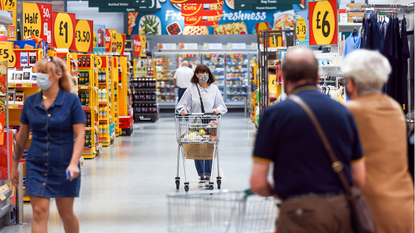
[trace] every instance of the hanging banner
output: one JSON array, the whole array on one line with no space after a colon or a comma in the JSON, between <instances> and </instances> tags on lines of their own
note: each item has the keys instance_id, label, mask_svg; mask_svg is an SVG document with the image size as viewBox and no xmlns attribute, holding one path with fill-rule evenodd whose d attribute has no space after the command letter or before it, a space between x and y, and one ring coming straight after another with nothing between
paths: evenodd
<instances>
[{"instance_id":1,"label":"hanging banner","mask_svg":"<svg viewBox=\"0 0 415 233\"><path fill-rule=\"evenodd\" d=\"M53 12L53 47L58 48L76 49L75 46L75 25L76 21L75 18L75 14L69 13Z\"/></svg>"},{"instance_id":2,"label":"hanging banner","mask_svg":"<svg viewBox=\"0 0 415 233\"><path fill-rule=\"evenodd\" d=\"M222 17L214 16L191 16L189 17L185 17L184 22L185 26L217 26L218 24L218 20Z\"/></svg>"},{"instance_id":3,"label":"hanging banner","mask_svg":"<svg viewBox=\"0 0 415 233\"><path fill-rule=\"evenodd\" d=\"M117 33L116 36L116 52L120 54L121 56L124 52L125 46L126 34Z\"/></svg>"},{"instance_id":4,"label":"hanging banner","mask_svg":"<svg viewBox=\"0 0 415 233\"><path fill-rule=\"evenodd\" d=\"M145 51L146 47L146 38L147 37L143 36L134 35L133 38L133 56L136 57L142 57L146 55Z\"/></svg>"},{"instance_id":5,"label":"hanging banner","mask_svg":"<svg viewBox=\"0 0 415 233\"><path fill-rule=\"evenodd\" d=\"M77 51L80 52L92 52L93 50L93 21L85 20L76 20L75 35L75 46Z\"/></svg>"},{"instance_id":6,"label":"hanging banner","mask_svg":"<svg viewBox=\"0 0 415 233\"><path fill-rule=\"evenodd\" d=\"M220 16L220 18L223 14L223 5L219 4L204 4L184 3L186 4L182 4L181 10L182 16L188 17L191 16Z\"/></svg>"},{"instance_id":7,"label":"hanging banner","mask_svg":"<svg viewBox=\"0 0 415 233\"><path fill-rule=\"evenodd\" d=\"M128 12L128 35L131 35L133 30L136 25L137 17L138 19L139 12Z\"/></svg>"},{"instance_id":8,"label":"hanging banner","mask_svg":"<svg viewBox=\"0 0 415 233\"><path fill-rule=\"evenodd\" d=\"M27 38L25 37L35 36L39 38L48 43L48 46L52 46L52 16L51 18L52 10L52 4L44 4L27 2L23 2L22 5L22 39Z\"/></svg>"},{"instance_id":9,"label":"hanging banner","mask_svg":"<svg viewBox=\"0 0 415 233\"><path fill-rule=\"evenodd\" d=\"M337 12L337 0L329 0L327 1L309 2L309 9L310 31L310 45L322 45L337 44L338 25Z\"/></svg>"},{"instance_id":10,"label":"hanging banner","mask_svg":"<svg viewBox=\"0 0 415 233\"><path fill-rule=\"evenodd\" d=\"M1 0L2 10L9 12L12 18L12 22L8 27L8 39L11 40L16 40L16 34L17 16L17 5L16 1L18 0Z\"/></svg>"}]
</instances>

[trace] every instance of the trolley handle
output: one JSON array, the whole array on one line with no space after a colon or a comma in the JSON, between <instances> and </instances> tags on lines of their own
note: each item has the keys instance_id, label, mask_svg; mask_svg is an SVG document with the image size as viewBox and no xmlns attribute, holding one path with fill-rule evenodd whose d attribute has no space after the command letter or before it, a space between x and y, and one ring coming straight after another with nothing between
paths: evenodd
<instances>
[{"instance_id":1,"label":"trolley handle","mask_svg":"<svg viewBox=\"0 0 415 233\"><path fill-rule=\"evenodd\" d=\"M215 114L212 113L192 113L184 115L185 116L206 116L210 115L211 116ZM180 113L175 113L175 116L182 116ZM215 116L220 116L223 114L219 113L219 114Z\"/></svg>"}]
</instances>

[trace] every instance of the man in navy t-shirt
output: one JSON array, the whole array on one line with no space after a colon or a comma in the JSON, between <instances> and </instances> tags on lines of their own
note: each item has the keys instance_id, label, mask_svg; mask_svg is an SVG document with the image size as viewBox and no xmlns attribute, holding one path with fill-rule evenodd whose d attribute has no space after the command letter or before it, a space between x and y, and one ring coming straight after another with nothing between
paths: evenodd
<instances>
[{"instance_id":1,"label":"man in navy t-shirt","mask_svg":"<svg viewBox=\"0 0 415 233\"><path fill-rule=\"evenodd\" d=\"M310 119L300 106L291 100L287 100L267 108L261 120L256 140L254 152L254 162L251 180L251 188L253 192L265 196L276 195L283 201L280 210L280 215L277 225L279 233L292 232L323 233L327 232L352 233L349 205L344 196L345 192L337 175L333 170L329 157L319 136ZM343 164L343 170L350 184L359 187L363 186L365 177L362 150L356 126L352 115L344 106L318 91L316 84L319 80L318 69L318 62L311 50L301 47L290 50L286 55L283 61L282 67L284 87L288 95L297 95L307 103L314 112L324 131L337 157ZM268 182L267 177L271 162L273 165L273 174L274 182Z\"/></svg>"}]
</instances>

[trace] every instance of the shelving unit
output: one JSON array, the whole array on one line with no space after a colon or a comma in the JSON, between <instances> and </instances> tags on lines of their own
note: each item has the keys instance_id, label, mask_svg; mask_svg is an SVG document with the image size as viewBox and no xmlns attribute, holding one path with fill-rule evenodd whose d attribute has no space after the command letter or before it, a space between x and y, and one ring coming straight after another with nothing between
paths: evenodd
<instances>
[{"instance_id":1,"label":"shelving unit","mask_svg":"<svg viewBox=\"0 0 415 233\"><path fill-rule=\"evenodd\" d=\"M100 143L104 146L108 146L111 144L110 127L110 89L109 91L110 84L109 73L110 61L108 56L96 56L96 60L98 71L98 95L99 127L99 139Z\"/></svg>"},{"instance_id":2,"label":"shelving unit","mask_svg":"<svg viewBox=\"0 0 415 233\"><path fill-rule=\"evenodd\" d=\"M118 74L119 76L118 62L119 58L115 56L109 58L113 61L111 63L110 78L111 82L110 83L111 88L110 91L111 104L110 105L111 110L110 125L110 132L111 140L114 141L116 136L119 136L119 113L118 109L119 103L117 95L118 95Z\"/></svg>"},{"instance_id":3,"label":"shelving unit","mask_svg":"<svg viewBox=\"0 0 415 233\"><path fill-rule=\"evenodd\" d=\"M216 84L221 92L223 97L226 101L225 94L225 55L224 53L206 53L208 54L203 54L201 55L202 59L202 64L208 66L212 73L215 77L216 80L214 84Z\"/></svg>"},{"instance_id":4,"label":"shelving unit","mask_svg":"<svg viewBox=\"0 0 415 233\"><path fill-rule=\"evenodd\" d=\"M118 105L119 111L119 116L128 116L128 62L126 57L121 56L119 59L118 78L118 101L119 107Z\"/></svg>"},{"instance_id":5,"label":"shelving unit","mask_svg":"<svg viewBox=\"0 0 415 233\"><path fill-rule=\"evenodd\" d=\"M157 77L156 75L157 83L157 91L158 95L157 102L160 104L169 104L174 105L176 99L176 95L174 87L173 77L175 72L178 67L178 56L176 53L172 54L167 53L163 53L163 55L159 55L155 52L156 58L156 65Z\"/></svg>"},{"instance_id":6,"label":"shelving unit","mask_svg":"<svg viewBox=\"0 0 415 233\"><path fill-rule=\"evenodd\" d=\"M249 83L249 72L250 68L248 60L248 54L237 54L239 53L234 54L226 54L226 87L227 85L226 92L226 102L237 101L246 101L248 96L250 92Z\"/></svg>"}]
</instances>

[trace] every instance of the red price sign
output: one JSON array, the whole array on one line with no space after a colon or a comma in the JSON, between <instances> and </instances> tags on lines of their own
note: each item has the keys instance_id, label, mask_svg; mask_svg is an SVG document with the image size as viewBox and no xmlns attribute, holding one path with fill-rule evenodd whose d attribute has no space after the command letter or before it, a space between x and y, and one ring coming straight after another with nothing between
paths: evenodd
<instances>
[{"instance_id":1,"label":"red price sign","mask_svg":"<svg viewBox=\"0 0 415 233\"><path fill-rule=\"evenodd\" d=\"M330 0L326 1L311 2L309 3L310 35L310 45L320 45L337 44L338 25L337 14L337 0Z\"/></svg>"},{"instance_id":2,"label":"red price sign","mask_svg":"<svg viewBox=\"0 0 415 233\"><path fill-rule=\"evenodd\" d=\"M31 36L35 36L42 39L42 41L46 41L50 47L52 44L52 4L44 4L27 2L23 2L22 13L22 28L23 38Z\"/></svg>"},{"instance_id":3,"label":"red price sign","mask_svg":"<svg viewBox=\"0 0 415 233\"><path fill-rule=\"evenodd\" d=\"M185 17L185 26L214 26L218 25L218 20L222 17L220 16L192 16L188 17Z\"/></svg>"},{"instance_id":4,"label":"red price sign","mask_svg":"<svg viewBox=\"0 0 415 233\"><path fill-rule=\"evenodd\" d=\"M58 48L76 49L75 46L75 27L76 25L75 14L67 13L61 13L53 12L53 25L54 23L53 30L53 47Z\"/></svg>"},{"instance_id":5,"label":"red price sign","mask_svg":"<svg viewBox=\"0 0 415 233\"><path fill-rule=\"evenodd\" d=\"M223 5L219 4L202 4L188 3L184 3L186 4L182 4L181 10L182 16L188 17L193 16L220 16L220 18L223 14Z\"/></svg>"}]
</instances>

